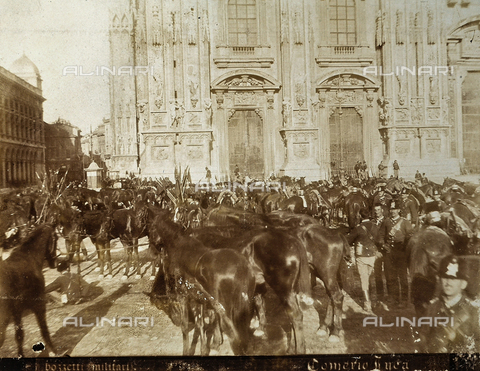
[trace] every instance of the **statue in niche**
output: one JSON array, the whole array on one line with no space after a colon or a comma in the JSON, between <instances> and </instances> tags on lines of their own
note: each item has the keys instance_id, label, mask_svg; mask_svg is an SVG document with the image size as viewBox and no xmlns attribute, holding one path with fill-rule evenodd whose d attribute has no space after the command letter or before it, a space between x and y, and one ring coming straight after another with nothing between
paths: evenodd
<instances>
[{"instance_id":1,"label":"statue in niche","mask_svg":"<svg viewBox=\"0 0 480 371\"><path fill-rule=\"evenodd\" d=\"M198 83L192 80L190 80L189 84L190 98L193 109L194 107L195 109L198 101L197 95L198 87Z\"/></svg>"},{"instance_id":2,"label":"statue in niche","mask_svg":"<svg viewBox=\"0 0 480 371\"><path fill-rule=\"evenodd\" d=\"M148 115L147 109L148 101L146 100L141 100L137 102L137 110L138 108L137 116L139 121L139 127L142 129L147 127L148 125L148 119L147 115Z\"/></svg>"},{"instance_id":3,"label":"statue in niche","mask_svg":"<svg viewBox=\"0 0 480 371\"><path fill-rule=\"evenodd\" d=\"M292 106L289 99L287 98L285 98L282 103L283 124L283 127L288 127L290 122L292 109Z\"/></svg>"},{"instance_id":4,"label":"statue in niche","mask_svg":"<svg viewBox=\"0 0 480 371\"><path fill-rule=\"evenodd\" d=\"M208 126L211 127L212 125L212 115L213 117L212 103L211 99L207 98L204 101L204 107L206 120L205 120Z\"/></svg>"}]
</instances>

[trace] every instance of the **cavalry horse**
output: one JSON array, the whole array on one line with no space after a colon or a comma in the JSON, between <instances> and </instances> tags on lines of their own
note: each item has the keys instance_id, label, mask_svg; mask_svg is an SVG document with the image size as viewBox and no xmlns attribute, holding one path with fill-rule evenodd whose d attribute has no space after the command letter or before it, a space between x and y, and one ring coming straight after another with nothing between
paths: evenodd
<instances>
[{"instance_id":1,"label":"cavalry horse","mask_svg":"<svg viewBox=\"0 0 480 371\"><path fill-rule=\"evenodd\" d=\"M50 268L54 268L56 260L56 239L55 228L48 223L37 227L26 238L10 255L5 261L0 262L0 348L5 340L7 326L13 318L15 326L15 335L19 356L23 357L23 345L24 333L22 323L22 314L27 310L32 310L37 320L43 338L48 349L53 353L57 352L51 340L46 320L45 280L42 271L45 258Z\"/></svg>"},{"instance_id":2,"label":"cavalry horse","mask_svg":"<svg viewBox=\"0 0 480 371\"><path fill-rule=\"evenodd\" d=\"M107 216L96 237L97 242L106 247L107 255L107 259L110 259L109 252L109 245L111 240L119 238L125 250L125 267L122 279L127 279L130 271L130 264L133 264L133 272L138 280L141 277L140 272L138 250L138 239L148 235L148 229L149 207L145 201L137 201L132 209L119 209L114 211ZM111 262L110 265L110 275L111 273Z\"/></svg>"},{"instance_id":3,"label":"cavalry horse","mask_svg":"<svg viewBox=\"0 0 480 371\"><path fill-rule=\"evenodd\" d=\"M330 300L327 307L326 315L323 321L319 317L320 324L317 334L323 336L330 334L329 339L330 342L337 342L343 329L342 320L343 293L339 285L339 275L340 267L344 258L349 261L352 259L350 248L346 239L341 233L336 230L327 228L319 224L317 220L311 217L304 215L298 215L286 212L275 212L267 215L269 219L275 225L284 227L291 234L297 237L302 243L307 253L311 272L311 283L313 288L316 284L316 278L319 278L324 284L328 296ZM320 316L320 308L317 300L314 306Z\"/></svg>"},{"instance_id":4,"label":"cavalry horse","mask_svg":"<svg viewBox=\"0 0 480 371\"><path fill-rule=\"evenodd\" d=\"M299 303L312 304L308 262L306 252L296 238L281 230L272 228L259 228L246 230L240 226L231 226L206 227L190 231L190 235L201 241L205 245L218 249L226 246L239 252L246 256L253 266L256 274L256 295L255 302L260 324L258 335L263 334L266 322L263 297L266 292L265 282L271 287L284 307L292 327L287 333L289 352L293 349L295 353L305 353L306 349L303 327L303 314ZM292 332L294 341L292 347Z\"/></svg>"},{"instance_id":5,"label":"cavalry horse","mask_svg":"<svg viewBox=\"0 0 480 371\"><path fill-rule=\"evenodd\" d=\"M185 355L193 353L195 349L189 343L189 324L192 320L192 312L213 310L218 330L224 331L229 338L233 353L237 355L246 354L251 337L250 323L253 316L253 298L255 287L255 279L253 270L248 261L243 255L231 249L212 249L197 239L186 235L180 226L173 222L164 214L160 214L155 217L152 227L156 229L155 235L162 240L154 242L163 244L164 256L164 269L159 271L157 275L155 288L160 291L151 293L150 297L154 299L156 295L164 293L158 284L161 275L166 274L165 282L170 284L170 291L175 292L175 300L180 304L175 307L181 314L182 319L183 349ZM210 345L201 330L196 332L202 339L201 345L203 355L209 355ZM201 329L205 323L204 316L196 317L196 325ZM220 337L218 333L213 339L213 349L217 349L220 344ZM153 238L154 232L150 231Z\"/></svg>"},{"instance_id":6,"label":"cavalry horse","mask_svg":"<svg viewBox=\"0 0 480 371\"><path fill-rule=\"evenodd\" d=\"M411 296L418 318L425 314L427 305L434 296L436 292L438 269L440 261L445 257L452 254L453 242L445 231L435 226L423 227L412 236L407 245L407 251L409 258L409 272L411 280Z\"/></svg>"}]
</instances>

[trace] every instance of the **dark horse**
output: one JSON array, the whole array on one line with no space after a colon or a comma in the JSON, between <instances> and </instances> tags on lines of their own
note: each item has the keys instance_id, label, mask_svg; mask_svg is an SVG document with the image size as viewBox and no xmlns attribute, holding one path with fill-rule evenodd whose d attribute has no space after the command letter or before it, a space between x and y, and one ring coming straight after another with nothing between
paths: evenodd
<instances>
[{"instance_id":1,"label":"dark horse","mask_svg":"<svg viewBox=\"0 0 480 371\"><path fill-rule=\"evenodd\" d=\"M307 253L311 272L311 277L312 287L316 286L316 278L319 278L324 284L328 296L330 300L328 304L326 315L324 321L319 317L320 324L317 334L323 336L330 334L329 339L330 342L337 342L343 328L342 323L342 316L343 294L339 285L339 273L343 258L351 261L350 248L346 239L341 233L336 230L327 228L319 224L317 220L308 216L282 212L275 212L267 215L270 221L276 225L284 227L291 235L295 236L302 242L303 246ZM316 300L315 307L320 317L320 306Z\"/></svg>"},{"instance_id":2,"label":"dark horse","mask_svg":"<svg viewBox=\"0 0 480 371\"><path fill-rule=\"evenodd\" d=\"M189 305L192 297L203 303L205 309L213 310L218 321L219 327L230 339L230 344L235 355L246 354L251 336L250 323L253 316L253 298L255 287L255 279L253 270L246 258L236 251L229 249L212 250L193 237L186 236L180 227L164 215L158 214L150 228L155 228L157 232L150 231L150 236L157 235L163 244L165 256L164 263L164 269L159 271L158 275L165 274L167 283L175 285L178 300L178 296L187 296L187 300L179 300L185 305ZM182 322L187 322L182 328L184 344L184 354L191 354L192 350L189 344L189 328L190 316L182 318ZM202 341L202 354L209 354L209 347L206 341ZM181 311L185 315L192 311L190 307ZM200 318L200 326L203 326L203 318ZM219 342L219 336L213 339ZM156 293L152 292L151 299Z\"/></svg>"},{"instance_id":3,"label":"dark horse","mask_svg":"<svg viewBox=\"0 0 480 371\"><path fill-rule=\"evenodd\" d=\"M412 300L418 317L420 317L425 314L426 307L429 302L434 296L436 291L437 277L439 264L442 259L451 254L453 245L452 241L445 231L435 226L429 226L421 229L414 234L410 239L407 246L407 251L409 255L409 268L411 280L411 292Z\"/></svg>"},{"instance_id":4,"label":"dark horse","mask_svg":"<svg viewBox=\"0 0 480 371\"><path fill-rule=\"evenodd\" d=\"M203 244L216 248L221 248L227 246L238 251L247 257L252 264L256 273L256 302L260 323L259 332L264 330L265 321L263 301L261 297L265 292L265 282L271 287L284 307L289 318L295 342L295 353L305 353L306 349L303 327L303 315L300 305L300 300L307 304L312 304L310 287L308 262L306 252L298 240L284 231L274 228L246 230L239 226L223 227L208 227L192 230L190 234L200 240ZM287 331L289 350L291 352L291 331Z\"/></svg>"},{"instance_id":5,"label":"dark horse","mask_svg":"<svg viewBox=\"0 0 480 371\"><path fill-rule=\"evenodd\" d=\"M143 201L138 201L133 208L127 209L119 209L108 215L105 219L96 238L97 243L105 247L111 275L111 265L109 252L111 239L119 238L124 248L126 260L124 273L121 279L127 279L131 264L133 265L133 269L136 279L140 278L140 273L138 249L138 239L148 235L148 227L149 209L147 204Z\"/></svg>"},{"instance_id":6,"label":"dark horse","mask_svg":"<svg viewBox=\"0 0 480 371\"><path fill-rule=\"evenodd\" d=\"M54 268L56 259L56 236L54 227L47 223L36 228L11 254L5 261L0 262L0 348L3 344L5 339L7 326L13 318L15 326L17 347L19 356L23 356L23 342L24 334L22 324L22 313L27 310L32 310L36 318L47 347L51 352L56 353L56 349L51 340L46 320L45 282L42 271L44 260L46 259L50 268Z\"/></svg>"}]
</instances>

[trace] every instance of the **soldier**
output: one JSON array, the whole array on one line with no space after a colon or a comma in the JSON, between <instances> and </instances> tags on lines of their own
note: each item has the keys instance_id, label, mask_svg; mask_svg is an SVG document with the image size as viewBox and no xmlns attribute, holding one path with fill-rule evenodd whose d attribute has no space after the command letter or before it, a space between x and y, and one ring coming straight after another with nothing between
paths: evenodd
<instances>
[{"instance_id":1,"label":"soldier","mask_svg":"<svg viewBox=\"0 0 480 371\"><path fill-rule=\"evenodd\" d=\"M381 235L385 242L384 248L386 252L385 261L385 271L387 282L387 286L390 299L390 304L397 306L400 308L405 308L407 304L408 294L408 288L407 269L408 265L406 247L407 243L413 232L413 228L410 222L404 218L400 216L400 206L398 200L392 200L390 207L390 217L385 222L384 228L380 231Z\"/></svg>"},{"instance_id":2,"label":"soldier","mask_svg":"<svg viewBox=\"0 0 480 371\"><path fill-rule=\"evenodd\" d=\"M411 222L414 227L419 224L418 223L418 207L417 203L414 199L409 196L409 193L407 188L403 188L401 192L402 206L402 216L404 217Z\"/></svg>"},{"instance_id":3,"label":"soldier","mask_svg":"<svg viewBox=\"0 0 480 371\"><path fill-rule=\"evenodd\" d=\"M421 333L421 350L429 352L458 353L467 353L478 352L480 349L480 330L479 309L465 296L464 291L468 284L468 279L466 266L464 261L453 255L444 258L441 262L439 268L439 272L441 288L441 293L440 297L434 299L428 304L426 315L427 318L448 318L446 325L441 325L428 327Z\"/></svg>"},{"instance_id":4,"label":"soldier","mask_svg":"<svg viewBox=\"0 0 480 371\"><path fill-rule=\"evenodd\" d=\"M389 309L385 302L386 302L386 292L384 286L384 264L386 252L383 239L384 233L382 235L381 230L385 228L385 224L386 218L384 215L384 207L380 204L374 204L374 217L373 221L376 225L378 230L377 238L375 242L377 249L378 253L374 265L374 272L376 291L376 303L378 307L382 307L384 310L388 311Z\"/></svg>"},{"instance_id":5,"label":"soldier","mask_svg":"<svg viewBox=\"0 0 480 371\"><path fill-rule=\"evenodd\" d=\"M365 297L364 304L364 310L370 314L373 314L371 303L369 285L369 279L373 271L375 259L382 255L377 252L376 242L378 238L378 228L375 222L370 221L369 213L367 209L364 208L360 210L360 214L362 221L347 235L347 239L350 245L354 246L357 268L360 276L361 286Z\"/></svg>"}]
</instances>

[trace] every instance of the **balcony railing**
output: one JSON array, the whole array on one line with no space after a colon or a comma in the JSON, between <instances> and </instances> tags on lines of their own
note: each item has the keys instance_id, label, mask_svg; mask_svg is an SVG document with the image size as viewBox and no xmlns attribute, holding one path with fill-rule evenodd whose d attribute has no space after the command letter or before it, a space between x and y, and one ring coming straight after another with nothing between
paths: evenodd
<instances>
[{"instance_id":1,"label":"balcony railing","mask_svg":"<svg viewBox=\"0 0 480 371\"><path fill-rule=\"evenodd\" d=\"M338 55L342 55L353 54L355 53L355 46L334 46L334 53Z\"/></svg>"},{"instance_id":2,"label":"balcony railing","mask_svg":"<svg viewBox=\"0 0 480 371\"><path fill-rule=\"evenodd\" d=\"M233 46L232 49L234 54L237 55L253 55L255 52L255 47L251 46Z\"/></svg>"}]
</instances>

